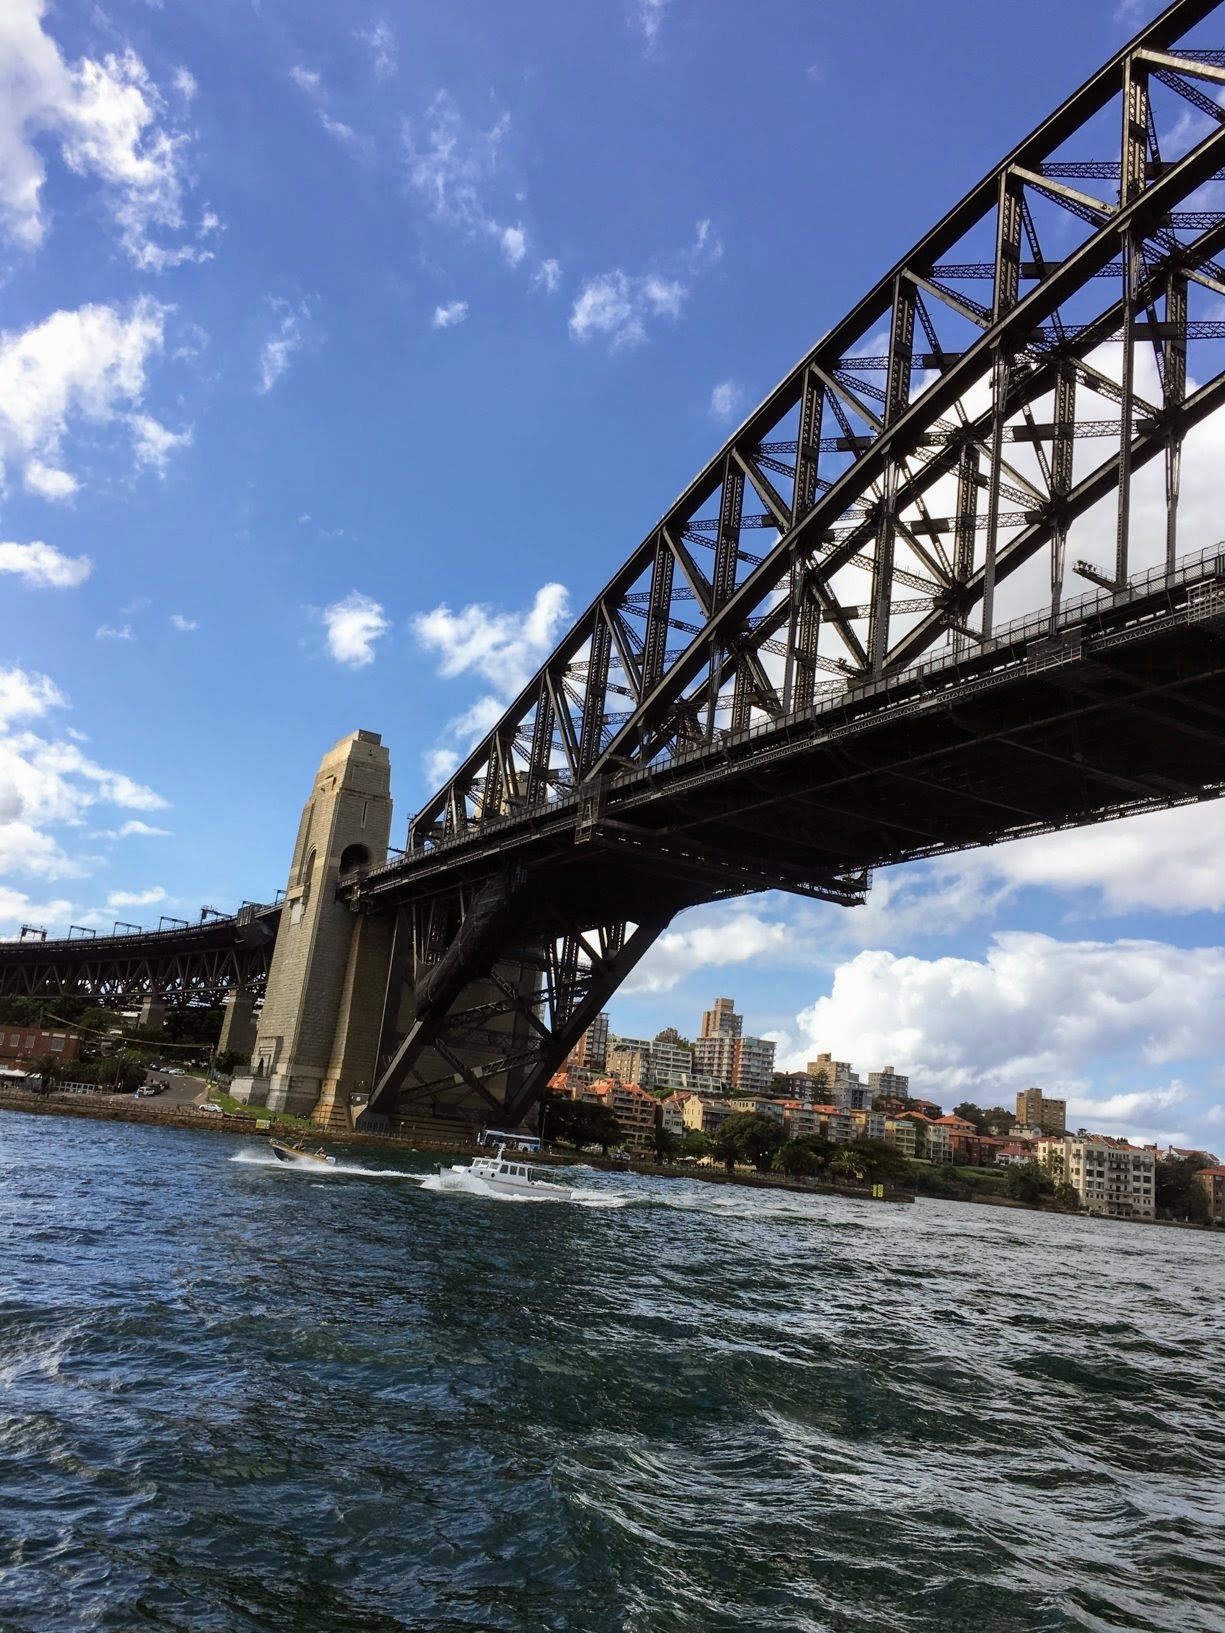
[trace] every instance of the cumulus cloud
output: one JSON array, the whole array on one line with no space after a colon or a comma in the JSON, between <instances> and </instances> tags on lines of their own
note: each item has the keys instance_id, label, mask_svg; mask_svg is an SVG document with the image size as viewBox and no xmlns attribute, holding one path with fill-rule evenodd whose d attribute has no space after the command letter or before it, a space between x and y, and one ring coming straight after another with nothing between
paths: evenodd
<instances>
[{"instance_id":1,"label":"cumulus cloud","mask_svg":"<svg viewBox=\"0 0 1225 1633\"><path fill-rule=\"evenodd\" d=\"M382 80L393 76L397 70L398 56L396 37L391 25L386 19L380 19L368 28L355 30L354 37L368 49L376 78Z\"/></svg>"},{"instance_id":2,"label":"cumulus cloud","mask_svg":"<svg viewBox=\"0 0 1225 1633\"><path fill-rule=\"evenodd\" d=\"M112 625L105 623L98 626L95 632L95 638L101 640L115 640L129 642L136 640L131 624Z\"/></svg>"},{"instance_id":3,"label":"cumulus cloud","mask_svg":"<svg viewBox=\"0 0 1225 1633\"><path fill-rule=\"evenodd\" d=\"M712 923L701 924L686 930L667 931L661 936L628 978L621 990L627 993L669 991L697 969L747 964L761 957L777 957L786 945L790 931L784 923L765 920L748 912L735 912Z\"/></svg>"},{"instance_id":4,"label":"cumulus cloud","mask_svg":"<svg viewBox=\"0 0 1225 1633\"><path fill-rule=\"evenodd\" d=\"M88 556L70 557L42 541L32 541L28 543L0 542L0 573L14 574L29 588L74 588L86 581L92 569L92 562Z\"/></svg>"},{"instance_id":5,"label":"cumulus cloud","mask_svg":"<svg viewBox=\"0 0 1225 1633\"><path fill-rule=\"evenodd\" d=\"M568 597L564 585L549 583L541 587L526 613L508 612L481 604L469 604L456 613L445 603L412 619L412 630L419 643L438 658L438 673L447 680L467 674L477 674L492 690L448 722L445 730L452 743L439 745L425 755L424 764L431 781L442 781L459 761L453 744L458 743L466 750L487 733L555 645L568 615ZM435 773L445 764L441 777Z\"/></svg>"},{"instance_id":6,"label":"cumulus cloud","mask_svg":"<svg viewBox=\"0 0 1225 1633\"><path fill-rule=\"evenodd\" d=\"M171 124L164 101L140 57L130 49L68 64L44 24L46 0L9 0L0 14L0 81L6 88L0 103L0 225L17 244L32 250L44 241L50 217L42 195L47 176L41 147L53 143L68 170L99 182L126 254L141 271L159 271L210 255L198 242L159 243L159 235L184 231L183 197L188 183L188 136ZM186 87L192 77L180 68L173 81L181 97L189 99Z\"/></svg>"},{"instance_id":7,"label":"cumulus cloud","mask_svg":"<svg viewBox=\"0 0 1225 1633\"><path fill-rule=\"evenodd\" d=\"M729 379L715 385L711 394L709 409L711 416L718 421L730 422L735 416L743 395L740 385Z\"/></svg>"},{"instance_id":8,"label":"cumulus cloud","mask_svg":"<svg viewBox=\"0 0 1225 1633\"><path fill-rule=\"evenodd\" d=\"M552 648L569 609L566 589L557 582L541 586L526 613L501 611L482 604L469 604L456 614L445 603L413 618L412 629L420 644L438 656L438 672L447 679L475 671L507 699L519 691Z\"/></svg>"},{"instance_id":9,"label":"cumulus cloud","mask_svg":"<svg viewBox=\"0 0 1225 1633\"><path fill-rule=\"evenodd\" d=\"M375 642L391 627L382 606L371 598L353 590L348 596L326 608L322 615L327 633L328 650L334 660L350 669L363 667L373 662Z\"/></svg>"},{"instance_id":10,"label":"cumulus cloud","mask_svg":"<svg viewBox=\"0 0 1225 1633\"><path fill-rule=\"evenodd\" d=\"M98 805L145 811L164 809L166 801L153 790L97 763L66 732L59 736L41 734L33 725L66 709L68 700L48 676L12 667L0 670L0 874L60 878L87 875L96 863L90 855L66 851L59 835L69 836L82 830L88 814ZM38 920L64 918L68 904L35 906L17 892L0 893L0 921L39 914Z\"/></svg>"},{"instance_id":11,"label":"cumulus cloud","mask_svg":"<svg viewBox=\"0 0 1225 1633\"><path fill-rule=\"evenodd\" d=\"M855 1062L891 1062L911 1075L919 1091L950 1105L965 1097L983 1104L1004 1103L1020 1089L1035 1082L1067 1096L1107 1124L1153 1127L1158 1110L1146 1088L1134 1102L1094 1101L1086 1080L1113 1061L1115 1069L1153 1074L1179 1060L1218 1059L1225 1036L1225 947L1183 948L1151 940L1063 941L1034 932L998 932L983 958L898 956L880 949L866 950L837 968L830 992L797 1016L799 1043L789 1063L797 1067L823 1049Z\"/></svg>"},{"instance_id":12,"label":"cumulus cloud","mask_svg":"<svg viewBox=\"0 0 1225 1633\"><path fill-rule=\"evenodd\" d=\"M461 300L455 300L444 305L440 305L435 308L430 325L436 329L445 329L462 323L468 316L468 302Z\"/></svg>"},{"instance_id":13,"label":"cumulus cloud","mask_svg":"<svg viewBox=\"0 0 1225 1633\"><path fill-rule=\"evenodd\" d=\"M46 498L66 498L80 485L63 466L65 442L73 426L103 427L122 419L144 421L148 417L135 413L145 394L150 361L163 349L165 324L169 308L142 297L126 308L92 304L73 310L60 310L28 329L0 333L0 480L12 469L20 471L27 490ZM134 424L139 456L142 434L141 424ZM173 433L163 433L174 444Z\"/></svg>"},{"instance_id":14,"label":"cumulus cloud","mask_svg":"<svg viewBox=\"0 0 1225 1633\"><path fill-rule=\"evenodd\" d=\"M170 615L170 622L175 630L181 632L189 632L198 629L198 622L180 613L176 612Z\"/></svg>"},{"instance_id":15,"label":"cumulus cloud","mask_svg":"<svg viewBox=\"0 0 1225 1633\"><path fill-rule=\"evenodd\" d=\"M287 371L294 356L306 343L310 309L304 304L295 307L283 299L273 298L269 303L277 319L276 326L261 348L258 363L259 378L256 391L266 395Z\"/></svg>"},{"instance_id":16,"label":"cumulus cloud","mask_svg":"<svg viewBox=\"0 0 1225 1633\"><path fill-rule=\"evenodd\" d=\"M170 830L154 826L137 819L131 819L123 823L116 829L94 830L94 837L116 840L129 837L171 837Z\"/></svg>"}]
</instances>

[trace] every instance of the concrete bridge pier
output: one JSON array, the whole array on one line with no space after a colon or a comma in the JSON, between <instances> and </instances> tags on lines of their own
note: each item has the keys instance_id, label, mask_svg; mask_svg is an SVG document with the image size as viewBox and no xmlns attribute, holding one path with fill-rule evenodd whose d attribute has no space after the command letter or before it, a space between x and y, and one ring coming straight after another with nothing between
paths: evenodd
<instances>
[{"instance_id":1,"label":"concrete bridge pier","mask_svg":"<svg viewBox=\"0 0 1225 1633\"><path fill-rule=\"evenodd\" d=\"M137 1024L142 1030L158 1031L162 1030L165 1022L166 1006L164 999L159 994L150 994L142 1001Z\"/></svg>"},{"instance_id":2,"label":"concrete bridge pier","mask_svg":"<svg viewBox=\"0 0 1225 1633\"><path fill-rule=\"evenodd\" d=\"M322 761L300 823L263 1004L253 1046L250 1072L234 1078L230 1092L240 1101L311 1118L342 1133L351 1126L348 1109L351 1093L370 1086L375 1066L390 947L390 932L380 921L356 914L335 895L338 882L386 860L391 818L389 754L377 733L359 730L340 740Z\"/></svg>"},{"instance_id":3,"label":"concrete bridge pier","mask_svg":"<svg viewBox=\"0 0 1225 1633\"><path fill-rule=\"evenodd\" d=\"M253 1054L256 1038L256 1028L254 1016L254 994L241 988L232 988L227 992L224 1002L224 1014L217 1047L219 1053L233 1052L249 1058Z\"/></svg>"}]
</instances>

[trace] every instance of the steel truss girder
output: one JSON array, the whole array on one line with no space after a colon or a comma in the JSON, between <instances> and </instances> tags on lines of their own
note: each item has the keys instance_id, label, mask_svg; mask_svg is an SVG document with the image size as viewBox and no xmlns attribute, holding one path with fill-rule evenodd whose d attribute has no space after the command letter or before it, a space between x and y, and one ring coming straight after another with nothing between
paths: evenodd
<instances>
[{"instance_id":1,"label":"steel truss girder","mask_svg":"<svg viewBox=\"0 0 1225 1633\"><path fill-rule=\"evenodd\" d=\"M1148 459L1165 452L1172 551L1181 441L1187 427L1218 404L1213 382L1189 399L1179 384L1195 324L1172 290L1176 278L1212 284L1213 255L1225 246L1224 218L1177 208L1225 165L1225 129L1213 133L1178 160L1157 155L1148 99L1150 74L1219 81L1222 70L1210 51L1179 51L1179 39L1218 8L1219 0L1177 0L1006 158L823 340L757 409L616 574L496 727L413 822L408 854L498 816L544 808L588 778L612 776L697 741L712 745L758 718L780 719L812 704L817 674L843 676L846 687L899 670L945 639L956 650L993 633L996 587L1038 548L1051 545L1052 622L1057 616L1068 524L1107 491L1120 494L1114 583L1126 579L1131 474ZM1080 168L1119 177L1120 200L1096 199L1057 177L1080 173L1058 150L1114 100L1121 108L1119 157ZM946 260L969 232L995 221L992 304L974 301L946 280L961 267ZM1084 241L1054 261L1042 259L1030 195L1081 224ZM1065 320L1062 310L1113 268L1123 281L1123 297L1090 322ZM1113 435L1121 447L1091 478L1072 483L1069 439ZM1144 405L1135 390L1134 361L1142 336L1162 358L1163 401ZM863 381L854 356L883 321L891 336L884 366L884 388ZM1117 421L1077 418L1076 382L1103 393L1121 408ZM1125 350L1122 387L1096 369L1087 354L1119 334ZM1034 451L1042 480L1021 478L1004 447L1021 439ZM957 514L942 520L930 491L947 474L958 482ZM844 602L835 579L856 565L872 576L854 603ZM761 556L742 548L743 529L774 529L777 541ZM990 409L968 415L966 397L985 378L993 383ZM915 606L897 587L926 592L932 607L917 625L905 626ZM916 363L939 371L916 399L910 385ZM678 619L672 609L682 597L696 601L699 622ZM1054 392L1055 421L1039 424L1033 407ZM765 509L750 516L742 506L746 481ZM686 541L714 550L708 576ZM669 627L692 636L676 653L665 646ZM770 437L793 414L797 429L781 444ZM940 340L946 320L963 326L958 342ZM763 454L762 443L795 450L789 458ZM1178 238L1193 222L1205 229L1193 243ZM1030 501L1021 512L1002 509L1004 497ZM522 746L520 779L505 761ZM821 465L829 451L842 456L827 477ZM952 559L939 543L941 530L952 533ZM821 435L825 415L838 435Z\"/></svg>"}]
</instances>

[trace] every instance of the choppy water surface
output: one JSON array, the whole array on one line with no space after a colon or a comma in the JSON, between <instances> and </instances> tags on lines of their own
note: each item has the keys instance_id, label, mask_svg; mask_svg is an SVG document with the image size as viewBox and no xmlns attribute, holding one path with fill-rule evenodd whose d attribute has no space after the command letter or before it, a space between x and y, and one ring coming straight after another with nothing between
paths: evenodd
<instances>
[{"instance_id":1,"label":"choppy water surface","mask_svg":"<svg viewBox=\"0 0 1225 1633\"><path fill-rule=\"evenodd\" d=\"M397 1157L362 1150L345 1173L278 1171L251 1146L219 1135L4 1115L0 1125L0 1627L8 1633L54 1630L495 1630L662 1633L708 1630L1149 1630L1220 1633L1225 1589L1225 1238L939 1203L899 1208L589 1174L576 1181L617 1206L525 1205L430 1193Z\"/></svg>"}]
</instances>

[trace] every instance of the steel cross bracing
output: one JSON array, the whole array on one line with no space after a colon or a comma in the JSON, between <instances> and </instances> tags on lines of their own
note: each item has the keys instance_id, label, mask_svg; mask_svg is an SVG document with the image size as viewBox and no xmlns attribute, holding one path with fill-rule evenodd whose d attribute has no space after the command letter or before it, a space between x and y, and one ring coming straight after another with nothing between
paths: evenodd
<instances>
[{"instance_id":1,"label":"steel cross bracing","mask_svg":"<svg viewBox=\"0 0 1225 1633\"><path fill-rule=\"evenodd\" d=\"M869 865L1215 790L1213 775L1160 787L1113 770L1063 811L970 777L962 796L1001 811L998 829L879 822L874 843L832 839L847 799L825 799L821 843L779 830L777 845L750 835L744 791L730 765L747 736L804 749L818 723L899 697L911 677L949 665L966 698L1004 651L1030 667L1043 634L1059 647L1084 605L1067 594L1075 576L1126 608L1138 572L1161 569L1161 616L1183 617L1179 557L1214 543L1199 530L1182 539L1183 451L1225 403L1225 51L1198 39L1221 0L1178 0L987 175L787 376L638 545L498 723L411 823L407 855L353 892L360 903L398 902L401 986L418 996L412 1023L390 1002L377 1098L452 1082L499 1106L524 1105L670 915L691 902L773 886L844 902L862 898ZM711 790L700 812L671 795L681 767ZM1008 635L1008 619L1037 611L1023 638ZM1157 687L1144 707L1161 712L1173 695ZM464 934L472 909L487 914L481 934ZM441 1039L425 1077L412 1063ZM901 786L907 773L880 766L872 773ZM1061 763L1086 765L1079 747Z\"/></svg>"}]
</instances>

